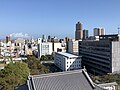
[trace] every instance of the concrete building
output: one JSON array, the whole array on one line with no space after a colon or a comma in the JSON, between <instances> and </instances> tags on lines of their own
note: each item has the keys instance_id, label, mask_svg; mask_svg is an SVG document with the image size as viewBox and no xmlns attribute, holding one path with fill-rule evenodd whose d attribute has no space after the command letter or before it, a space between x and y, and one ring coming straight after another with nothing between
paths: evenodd
<instances>
[{"instance_id":1,"label":"concrete building","mask_svg":"<svg viewBox=\"0 0 120 90\"><path fill-rule=\"evenodd\" d=\"M73 54L78 55L78 41L72 40L71 39L68 43L68 52Z\"/></svg>"},{"instance_id":2,"label":"concrete building","mask_svg":"<svg viewBox=\"0 0 120 90\"><path fill-rule=\"evenodd\" d=\"M94 28L94 36L105 35L105 29L103 28Z\"/></svg>"},{"instance_id":3,"label":"concrete building","mask_svg":"<svg viewBox=\"0 0 120 90\"><path fill-rule=\"evenodd\" d=\"M52 50L52 43L50 42L44 42L46 43L42 43L41 52L42 55L51 55L53 51Z\"/></svg>"},{"instance_id":4,"label":"concrete building","mask_svg":"<svg viewBox=\"0 0 120 90\"><path fill-rule=\"evenodd\" d=\"M96 90L104 90L104 89L95 84L94 83L91 79L86 71L87 70L81 69L83 70L78 70L63 72L53 73L38 75L33 75L28 77L27 83L28 89L27 89L25 85L24 89L23 88L23 86L18 88L17 90Z\"/></svg>"},{"instance_id":5,"label":"concrete building","mask_svg":"<svg viewBox=\"0 0 120 90\"><path fill-rule=\"evenodd\" d=\"M47 35L42 35L42 42L46 42L47 41L46 36Z\"/></svg>"},{"instance_id":6,"label":"concrete building","mask_svg":"<svg viewBox=\"0 0 120 90\"><path fill-rule=\"evenodd\" d=\"M83 40L89 39L88 38L88 30L85 30L84 28L83 33Z\"/></svg>"},{"instance_id":7,"label":"concrete building","mask_svg":"<svg viewBox=\"0 0 120 90\"><path fill-rule=\"evenodd\" d=\"M39 40L38 49L38 55L39 59L42 55L51 55L53 51L53 47L51 42L45 42L41 43ZM41 39L40 38L40 40L41 40Z\"/></svg>"},{"instance_id":8,"label":"concrete building","mask_svg":"<svg viewBox=\"0 0 120 90\"><path fill-rule=\"evenodd\" d=\"M66 43L62 42L63 43L58 42L54 42L53 45L53 51L56 52L66 52Z\"/></svg>"},{"instance_id":9,"label":"concrete building","mask_svg":"<svg viewBox=\"0 0 120 90\"><path fill-rule=\"evenodd\" d=\"M51 36L49 34L47 41L50 42L51 42Z\"/></svg>"},{"instance_id":10,"label":"concrete building","mask_svg":"<svg viewBox=\"0 0 120 90\"><path fill-rule=\"evenodd\" d=\"M79 21L76 25L75 38L75 40L79 40L83 38L83 36L82 25Z\"/></svg>"},{"instance_id":11,"label":"concrete building","mask_svg":"<svg viewBox=\"0 0 120 90\"><path fill-rule=\"evenodd\" d=\"M14 41L15 47L15 49L18 54L18 55L22 53L24 53L25 41L23 38L19 38Z\"/></svg>"},{"instance_id":12,"label":"concrete building","mask_svg":"<svg viewBox=\"0 0 120 90\"><path fill-rule=\"evenodd\" d=\"M38 45L38 56L40 59L41 55L41 49L42 39L40 38L37 39Z\"/></svg>"},{"instance_id":13,"label":"concrete building","mask_svg":"<svg viewBox=\"0 0 120 90\"><path fill-rule=\"evenodd\" d=\"M106 35L103 37L111 38L109 39L103 38L102 40L96 41L80 41L79 44L79 55L82 55L82 65L85 66L86 66L86 68L88 71L89 72L95 75L103 75L109 73L120 73L120 61L119 63L120 57L120 40L119 42L120 35L116 35L117 40L116 38L115 40L115 36L114 34L112 38L112 35ZM102 39L102 36L101 37Z\"/></svg>"},{"instance_id":14,"label":"concrete building","mask_svg":"<svg viewBox=\"0 0 120 90\"><path fill-rule=\"evenodd\" d=\"M72 70L81 69L81 56L79 56L67 53L61 52L56 52L54 55L54 61L56 66L60 68L60 69L64 71L68 71Z\"/></svg>"},{"instance_id":15,"label":"concrete building","mask_svg":"<svg viewBox=\"0 0 120 90\"><path fill-rule=\"evenodd\" d=\"M6 42L7 44L10 40L10 36L6 36Z\"/></svg>"}]
</instances>

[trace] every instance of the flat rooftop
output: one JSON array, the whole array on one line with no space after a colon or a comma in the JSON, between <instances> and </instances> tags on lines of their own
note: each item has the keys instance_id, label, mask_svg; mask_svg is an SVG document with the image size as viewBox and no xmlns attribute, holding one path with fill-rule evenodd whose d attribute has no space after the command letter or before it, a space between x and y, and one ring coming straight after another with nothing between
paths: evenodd
<instances>
[{"instance_id":1,"label":"flat rooftop","mask_svg":"<svg viewBox=\"0 0 120 90\"><path fill-rule=\"evenodd\" d=\"M81 57L83 56L79 56L72 54L64 52L57 52L57 53L70 58L71 57Z\"/></svg>"}]
</instances>

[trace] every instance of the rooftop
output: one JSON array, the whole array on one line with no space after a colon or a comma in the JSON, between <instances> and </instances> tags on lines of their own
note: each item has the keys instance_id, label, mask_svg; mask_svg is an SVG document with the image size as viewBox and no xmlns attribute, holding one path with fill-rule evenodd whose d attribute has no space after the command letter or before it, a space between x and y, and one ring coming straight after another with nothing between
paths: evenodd
<instances>
[{"instance_id":1,"label":"rooftop","mask_svg":"<svg viewBox=\"0 0 120 90\"><path fill-rule=\"evenodd\" d=\"M83 56L79 56L72 54L64 52L57 52L57 53L70 58L71 57L81 57Z\"/></svg>"},{"instance_id":2,"label":"rooftop","mask_svg":"<svg viewBox=\"0 0 120 90\"><path fill-rule=\"evenodd\" d=\"M103 90L103 89L99 87L94 85L94 84L87 73L86 70L83 69L81 70L67 71L63 72L53 73L47 74L37 75L29 76L29 80L26 82L29 84L27 84L29 88L29 90Z\"/></svg>"}]
</instances>

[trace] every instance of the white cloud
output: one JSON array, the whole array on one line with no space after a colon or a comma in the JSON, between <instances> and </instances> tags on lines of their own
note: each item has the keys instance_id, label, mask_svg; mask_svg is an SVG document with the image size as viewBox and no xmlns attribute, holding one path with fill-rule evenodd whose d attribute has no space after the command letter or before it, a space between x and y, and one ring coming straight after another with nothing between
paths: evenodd
<instances>
[{"instance_id":1,"label":"white cloud","mask_svg":"<svg viewBox=\"0 0 120 90\"><path fill-rule=\"evenodd\" d=\"M27 34L19 33L13 33L9 35L14 38L29 38L30 36L26 33Z\"/></svg>"}]
</instances>

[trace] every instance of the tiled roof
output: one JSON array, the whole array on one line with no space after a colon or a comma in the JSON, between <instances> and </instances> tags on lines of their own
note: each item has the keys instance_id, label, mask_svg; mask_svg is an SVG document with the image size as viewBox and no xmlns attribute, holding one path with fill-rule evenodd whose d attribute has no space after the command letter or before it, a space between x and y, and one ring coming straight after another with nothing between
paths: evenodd
<instances>
[{"instance_id":1,"label":"tiled roof","mask_svg":"<svg viewBox=\"0 0 120 90\"><path fill-rule=\"evenodd\" d=\"M100 88L95 86L94 84L85 70L76 70L74 71L69 71L65 72L53 73L49 74L37 75L29 76L28 84L29 90L104 90Z\"/></svg>"}]
</instances>

